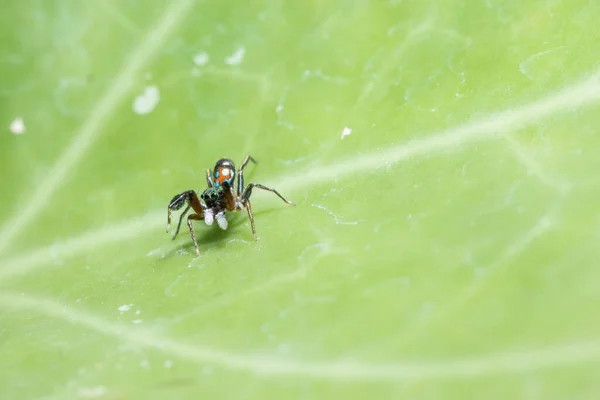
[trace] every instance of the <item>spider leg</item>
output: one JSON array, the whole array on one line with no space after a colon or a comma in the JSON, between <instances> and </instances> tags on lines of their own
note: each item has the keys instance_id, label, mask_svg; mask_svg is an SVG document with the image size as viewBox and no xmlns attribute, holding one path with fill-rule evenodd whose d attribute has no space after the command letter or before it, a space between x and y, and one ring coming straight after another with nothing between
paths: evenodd
<instances>
[{"instance_id":1,"label":"spider leg","mask_svg":"<svg viewBox=\"0 0 600 400\"><path fill-rule=\"evenodd\" d=\"M249 161L251 161L256 164L258 163L254 158L249 155L247 155L243 161L237 173L238 174L238 178L237 195L241 196L244 191L244 184L243 171Z\"/></svg>"},{"instance_id":2,"label":"spider leg","mask_svg":"<svg viewBox=\"0 0 600 400\"><path fill-rule=\"evenodd\" d=\"M178 223L176 231L173 236L172 239L173 240L176 238L180 230L180 228L183 218L189 210L191 207L189 204L188 205L185 210L181 213Z\"/></svg>"},{"instance_id":3,"label":"spider leg","mask_svg":"<svg viewBox=\"0 0 600 400\"><path fill-rule=\"evenodd\" d=\"M246 188L243 193L242 197L242 201L245 203L248 202L251 195L254 187L264 190L269 191L274 193L285 202L294 206L296 204L286 199L278 192L275 189L267 187L263 185L259 184L250 183Z\"/></svg>"},{"instance_id":4,"label":"spider leg","mask_svg":"<svg viewBox=\"0 0 600 400\"><path fill-rule=\"evenodd\" d=\"M174 211L178 210L182 207L186 200L187 195L189 191L174 196L168 206L168 215L167 222L168 220L166 231L169 232L170 228L171 219L171 215L172 211Z\"/></svg>"},{"instance_id":5,"label":"spider leg","mask_svg":"<svg viewBox=\"0 0 600 400\"><path fill-rule=\"evenodd\" d=\"M251 224L251 228L253 235L255 241L258 240L256 233L254 219L251 207L251 204L249 200L245 200L244 204L248 214L249 219Z\"/></svg>"},{"instance_id":6,"label":"spider leg","mask_svg":"<svg viewBox=\"0 0 600 400\"><path fill-rule=\"evenodd\" d=\"M246 188L243 193L241 197L241 201L243 205L246 209L248 213L248 216L250 220L252 232L255 240L257 240L257 238L252 210L251 207L250 198L252 191L254 187L269 191L275 193L279 197L285 202L295 206L295 204L291 202L286 199L274 189L267 187L263 185L259 184L250 183Z\"/></svg>"},{"instance_id":7,"label":"spider leg","mask_svg":"<svg viewBox=\"0 0 600 400\"><path fill-rule=\"evenodd\" d=\"M214 186L214 185L212 177L211 171L212 170L208 169L206 171L206 180L209 188Z\"/></svg>"},{"instance_id":8,"label":"spider leg","mask_svg":"<svg viewBox=\"0 0 600 400\"><path fill-rule=\"evenodd\" d=\"M189 214L187 218L187 222L191 238L192 238L195 247L196 255L199 256L200 254L199 249L195 235L192 224L192 220L200 220L204 219L204 215L202 214Z\"/></svg>"},{"instance_id":9,"label":"spider leg","mask_svg":"<svg viewBox=\"0 0 600 400\"><path fill-rule=\"evenodd\" d=\"M187 203L187 207L184 212L180 218L179 224L181 223L181 219L185 213L189 210L190 206L197 214L204 215L203 207L198 198L196 194L193 190L189 190L184 192L173 197L171 201L168 206L168 216L167 233L170 230L171 216L172 211L176 211L183 207L183 205ZM179 230L179 226L178 224L177 233Z\"/></svg>"}]
</instances>

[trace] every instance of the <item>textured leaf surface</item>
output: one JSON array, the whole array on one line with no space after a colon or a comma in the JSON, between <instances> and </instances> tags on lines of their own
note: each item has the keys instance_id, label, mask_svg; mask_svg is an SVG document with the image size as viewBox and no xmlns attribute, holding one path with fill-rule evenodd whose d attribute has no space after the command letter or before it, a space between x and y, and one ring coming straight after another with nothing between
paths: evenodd
<instances>
[{"instance_id":1,"label":"textured leaf surface","mask_svg":"<svg viewBox=\"0 0 600 400\"><path fill-rule=\"evenodd\" d=\"M600 328L592 306L600 301L597 267L599 234L598 196L600 79L597 71L600 6L587 1L256 2L130 1L114 2L40 1L14 2L1 13L0 88L0 181L0 398L184 399L189 398L376 398L595 399L599 396ZM245 215L229 215L229 231L195 224L202 254L197 259L185 228L175 242L165 233L166 205L176 192L204 188L204 171L224 155L239 163L249 153L260 162L248 167L247 181L273 186L298 205L291 208L268 192L255 192L252 198L260 241L254 242Z\"/></svg>"}]
</instances>

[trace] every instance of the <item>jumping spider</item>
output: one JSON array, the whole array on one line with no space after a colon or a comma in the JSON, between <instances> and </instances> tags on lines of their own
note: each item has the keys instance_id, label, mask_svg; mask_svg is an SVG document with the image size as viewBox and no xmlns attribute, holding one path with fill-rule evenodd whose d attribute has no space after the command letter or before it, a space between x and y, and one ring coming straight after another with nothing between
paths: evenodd
<instances>
[{"instance_id":1,"label":"jumping spider","mask_svg":"<svg viewBox=\"0 0 600 400\"><path fill-rule=\"evenodd\" d=\"M192 220L204 220L207 225L212 225L215 220L221 229L226 230L229 225L225 216L226 212L236 212L246 209L248 214L254 239L257 240L250 200L253 188L257 188L273 192L285 202L295 206L295 204L287 200L274 189L258 184L251 183L244 187L243 171L249 161L257 163L249 154L243 161L237 174L238 178L236 190L234 191L236 172L233 160L223 158L217 161L212 172L207 168L206 177L208 188L198 197L195 191L189 190L174 196L168 206L168 216L167 233L170 229L172 211L180 210L186 202L187 206L181 215L173 239L178 235L183 218L190 208L195 212L187 216L187 222L190 234L198 257L200 253L192 225Z\"/></svg>"}]
</instances>

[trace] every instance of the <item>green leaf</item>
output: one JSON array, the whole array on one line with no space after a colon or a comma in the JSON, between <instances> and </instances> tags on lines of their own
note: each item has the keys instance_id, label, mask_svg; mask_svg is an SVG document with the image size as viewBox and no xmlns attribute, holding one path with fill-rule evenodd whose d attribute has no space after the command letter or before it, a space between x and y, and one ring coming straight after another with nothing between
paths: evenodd
<instances>
[{"instance_id":1,"label":"green leaf","mask_svg":"<svg viewBox=\"0 0 600 400\"><path fill-rule=\"evenodd\" d=\"M0 382L0 398L123 398L132 399L195 398L486 398L598 398L597 372L600 357L600 326L590 308L600 300L597 269L599 232L598 196L600 75L597 70L600 4L585 1L377 2L200 2L182 0L142 2L31 1L12 4L1 13L0 118L5 127L0 137ZM259 161L245 168L246 183L267 184L298 205L292 208L269 192L254 189L252 203L259 240L254 242L246 213L229 214L227 231L197 221L193 224L201 254L197 258L185 222L175 241L165 232L167 203L179 192L206 188L205 171L224 156L239 164L248 153Z\"/></svg>"}]
</instances>

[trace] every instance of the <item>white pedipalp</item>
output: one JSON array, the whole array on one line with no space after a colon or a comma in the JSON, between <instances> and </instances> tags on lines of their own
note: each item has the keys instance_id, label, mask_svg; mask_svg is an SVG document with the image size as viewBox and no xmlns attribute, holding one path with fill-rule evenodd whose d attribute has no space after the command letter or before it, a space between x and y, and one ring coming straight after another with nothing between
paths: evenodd
<instances>
[{"instance_id":1,"label":"white pedipalp","mask_svg":"<svg viewBox=\"0 0 600 400\"><path fill-rule=\"evenodd\" d=\"M209 226L213 224L214 220L214 214L212 209L205 209L204 215L204 219L205 223Z\"/></svg>"},{"instance_id":2,"label":"white pedipalp","mask_svg":"<svg viewBox=\"0 0 600 400\"><path fill-rule=\"evenodd\" d=\"M221 212L217 214L216 219L219 226L222 230L226 230L228 226L228 222L225 216L225 213Z\"/></svg>"}]
</instances>

